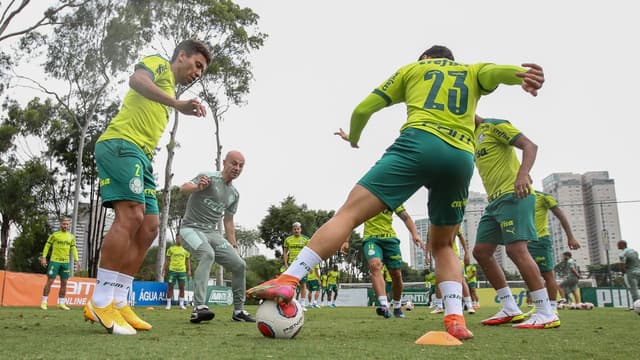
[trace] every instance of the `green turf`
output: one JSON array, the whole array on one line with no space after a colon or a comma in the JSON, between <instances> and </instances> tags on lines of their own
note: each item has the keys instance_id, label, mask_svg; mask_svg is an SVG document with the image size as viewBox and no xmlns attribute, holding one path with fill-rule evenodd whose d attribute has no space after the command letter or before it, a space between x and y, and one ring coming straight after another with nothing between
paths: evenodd
<instances>
[{"instance_id":1,"label":"green turf","mask_svg":"<svg viewBox=\"0 0 640 360\"><path fill-rule=\"evenodd\" d=\"M213 321L196 325L188 323L189 311L176 309L165 311L163 307L156 307L154 311L136 307L137 312L154 326L153 330L132 336L110 336L100 325L84 322L80 307L65 312L54 308L45 311L35 308L2 307L0 311L0 359L167 359L180 357L186 359L436 359L446 356L459 359L636 359L640 356L638 340L640 329L640 316L623 309L567 310L560 311L562 326L556 329L542 330L528 330L514 329L509 326L486 327L479 324L480 319L493 315L495 308L482 308L474 315L467 315L468 327L476 336L459 347L414 345L414 341L426 332L443 330L441 315L431 315L425 307L418 307L403 319L377 317L373 308L333 308L311 309L306 313L305 325L298 337L292 340L278 340L263 338L257 330L255 324L232 322L230 307L214 307L217 316ZM247 309L254 314L256 310L254 306Z\"/></svg>"}]
</instances>

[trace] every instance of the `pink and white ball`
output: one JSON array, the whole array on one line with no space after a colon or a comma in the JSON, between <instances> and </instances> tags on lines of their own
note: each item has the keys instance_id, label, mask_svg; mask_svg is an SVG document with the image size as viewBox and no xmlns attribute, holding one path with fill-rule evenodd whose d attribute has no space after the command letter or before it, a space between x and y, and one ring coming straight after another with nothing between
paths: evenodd
<instances>
[{"instance_id":1,"label":"pink and white ball","mask_svg":"<svg viewBox=\"0 0 640 360\"><path fill-rule=\"evenodd\" d=\"M269 300L265 300L258 308L256 314L257 325L258 329L262 335L269 338L290 339L295 337L301 330L304 324L304 312L301 305L294 299L289 303L283 304L279 304L275 301Z\"/></svg>"}]
</instances>

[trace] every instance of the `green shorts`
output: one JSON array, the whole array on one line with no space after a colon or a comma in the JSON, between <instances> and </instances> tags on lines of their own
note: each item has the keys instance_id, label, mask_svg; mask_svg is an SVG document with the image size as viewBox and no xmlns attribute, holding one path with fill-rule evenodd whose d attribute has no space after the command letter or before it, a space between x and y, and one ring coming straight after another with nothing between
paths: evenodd
<instances>
[{"instance_id":1,"label":"green shorts","mask_svg":"<svg viewBox=\"0 0 640 360\"><path fill-rule=\"evenodd\" d=\"M363 245L365 259L368 261L373 258L377 258L381 259L382 263L386 265L388 269L400 269L402 266L402 259L400 247L400 241L396 238L376 238L372 237L364 240Z\"/></svg>"},{"instance_id":2,"label":"green shorts","mask_svg":"<svg viewBox=\"0 0 640 360\"><path fill-rule=\"evenodd\" d=\"M390 295L392 292L392 281L386 281L385 279L385 288L386 294Z\"/></svg>"},{"instance_id":3,"label":"green shorts","mask_svg":"<svg viewBox=\"0 0 640 360\"><path fill-rule=\"evenodd\" d=\"M467 282L468 287L471 288L477 288L477 282L475 281L471 281L473 282Z\"/></svg>"},{"instance_id":4,"label":"green shorts","mask_svg":"<svg viewBox=\"0 0 640 360\"><path fill-rule=\"evenodd\" d=\"M318 280L308 280L307 283L307 287L309 291L319 291L320 289L320 284Z\"/></svg>"},{"instance_id":5,"label":"green shorts","mask_svg":"<svg viewBox=\"0 0 640 360\"><path fill-rule=\"evenodd\" d=\"M528 242L528 248L529 252L537 264L539 268L541 273L552 271L554 267L554 259L549 236L544 236L539 238L537 242Z\"/></svg>"},{"instance_id":6,"label":"green shorts","mask_svg":"<svg viewBox=\"0 0 640 360\"><path fill-rule=\"evenodd\" d=\"M327 292L332 292L337 293L338 291L338 289L337 284L329 284Z\"/></svg>"},{"instance_id":7,"label":"green shorts","mask_svg":"<svg viewBox=\"0 0 640 360\"><path fill-rule=\"evenodd\" d=\"M70 265L68 261L66 263L50 261L47 268L47 274L48 278L54 278L59 275L61 279L68 279L70 276Z\"/></svg>"},{"instance_id":8,"label":"green shorts","mask_svg":"<svg viewBox=\"0 0 640 360\"><path fill-rule=\"evenodd\" d=\"M472 176L474 167L473 155L466 151L455 148L431 133L413 128L406 128L391 146L387 148L383 156L361 179L358 184L364 187L386 204L389 209L395 209L401 205L419 189L425 186L428 190L428 215L431 223L438 226L459 224L463 218L470 180Z\"/></svg>"},{"instance_id":9,"label":"green shorts","mask_svg":"<svg viewBox=\"0 0 640 360\"><path fill-rule=\"evenodd\" d=\"M502 196L488 204L480 220L477 231L476 243L487 243L505 245L518 241L524 241L537 242L537 235L534 222L535 200L535 195L530 195L523 199L516 198L513 192Z\"/></svg>"},{"instance_id":10,"label":"green shorts","mask_svg":"<svg viewBox=\"0 0 640 360\"><path fill-rule=\"evenodd\" d=\"M171 284L175 284L177 283L180 285L184 285L186 281L187 277L187 272L177 272L169 270L168 269L167 279L167 283Z\"/></svg>"},{"instance_id":11,"label":"green shorts","mask_svg":"<svg viewBox=\"0 0 640 360\"><path fill-rule=\"evenodd\" d=\"M151 161L135 144L121 139L112 139L99 142L95 146L95 155L100 183L100 193L104 207L113 207L113 202L123 200L145 204L145 214L155 215L159 214L156 192L156 188Z\"/></svg>"}]
</instances>

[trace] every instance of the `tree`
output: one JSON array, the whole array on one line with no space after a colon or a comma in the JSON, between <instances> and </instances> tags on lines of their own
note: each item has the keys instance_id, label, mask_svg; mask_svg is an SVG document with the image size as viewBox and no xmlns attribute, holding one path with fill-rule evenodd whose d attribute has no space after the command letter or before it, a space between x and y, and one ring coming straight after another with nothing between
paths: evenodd
<instances>
[{"instance_id":1,"label":"tree","mask_svg":"<svg viewBox=\"0 0 640 360\"><path fill-rule=\"evenodd\" d=\"M3 269L6 262L6 258L9 233L12 224L22 224L31 218L45 213L44 205L40 194L44 193L46 188L50 185L52 179L45 166L39 160L32 160L27 162L23 165L16 164L14 160L4 165L0 165L0 214L2 217L2 222L0 225L0 265Z\"/></svg>"},{"instance_id":2,"label":"tree","mask_svg":"<svg viewBox=\"0 0 640 360\"><path fill-rule=\"evenodd\" d=\"M208 106L213 117L216 125L216 149L217 155L216 170L220 170L220 157L221 149L218 124L230 104L240 105L249 90L248 84L252 77L250 62L246 59L251 51L261 47L266 36L256 30L258 17L250 8L242 8L229 0L184 0L180 1L157 1L152 6L152 10L159 21L155 22L160 38L167 39L172 49L185 39L194 38L204 39L210 43L213 59L205 74L199 81L201 88L199 95ZM165 183L162 191L168 195L163 198L162 211L160 215L159 247L162 251L166 248L165 240L169 205L171 201L172 166L175 150L178 146L176 139L179 122L179 115L176 111L167 149L168 153L165 168ZM180 98L194 83L186 87L179 86L176 92L176 98ZM157 265L157 272L159 277L164 259L159 255ZM192 16L195 12L200 16Z\"/></svg>"},{"instance_id":3,"label":"tree","mask_svg":"<svg viewBox=\"0 0 640 360\"><path fill-rule=\"evenodd\" d=\"M257 230L253 229L236 228L236 240L238 244L238 250L241 257L245 258L249 250L255 246L261 241L259 233Z\"/></svg>"},{"instance_id":4,"label":"tree","mask_svg":"<svg viewBox=\"0 0 640 360\"><path fill-rule=\"evenodd\" d=\"M3 10L0 3L0 42L6 42L16 37L22 37L22 43L19 45L23 48L42 36L36 30L62 24L59 20L60 15L70 11L84 3L84 1L73 1L75 0L62 1L50 7L39 17L35 17L33 23L24 25L19 29L8 33L9 27L16 16L22 12L27 10L32 11L28 7L30 0L23 0L18 3L11 0ZM5 88L5 79L11 67L16 63L17 59L1 50L0 51L0 81L0 94L2 94Z\"/></svg>"},{"instance_id":5,"label":"tree","mask_svg":"<svg viewBox=\"0 0 640 360\"><path fill-rule=\"evenodd\" d=\"M47 221L47 215L41 214L27 217L21 227L21 231L19 236L14 239L14 245L11 250L11 255L8 265L8 269L12 271L23 272L44 273L46 269L43 268L39 260L45 244L51 232L51 229Z\"/></svg>"}]
</instances>

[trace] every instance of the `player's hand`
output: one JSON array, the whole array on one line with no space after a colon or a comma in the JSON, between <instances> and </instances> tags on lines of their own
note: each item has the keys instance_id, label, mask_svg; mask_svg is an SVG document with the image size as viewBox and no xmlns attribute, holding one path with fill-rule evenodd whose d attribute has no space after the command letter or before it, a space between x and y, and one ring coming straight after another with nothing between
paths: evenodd
<instances>
[{"instance_id":1,"label":"player's hand","mask_svg":"<svg viewBox=\"0 0 640 360\"><path fill-rule=\"evenodd\" d=\"M465 253L463 259L463 261L466 267L467 266L470 264L470 257L468 253Z\"/></svg>"},{"instance_id":2,"label":"player's hand","mask_svg":"<svg viewBox=\"0 0 640 360\"><path fill-rule=\"evenodd\" d=\"M531 183L529 175L519 172L517 176L516 180L514 184L514 191L517 198L525 198L531 193L531 189L530 185Z\"/></svg>"},{"instance_id":3,"label":"player's hand","mask_svg":"<svg viewBox=\"0 0 640 360\"><path fill-rule=\"evenodd\" d=\"M349 246L349 242L347 241L342 244L340 250L343 255L346 255L348 252Z\"/></svg>"},{"instance_id":4,"label":"player's hand","mask_svg":"<svg viewBox=\"0 0 640 360\"><path fill-rule=\"evenodd\" d=\"M206 116L206 109L196 98L188 100L178 100L175 108L180 112L185 115L200 117Z\"/></svg>"},{"instance_id":5,"label":"player's hand","mask_svg":"<svg viewBox=\"0 0 640 360\"><path fill-rule=\"evenodd\" d=\"M198 192L199 191L206 189L209 186L210 182L210 180L208 176L201 176L198 181L197 188Z\"/></svg>"},{"instance_id":6,"label":"player's hand","mask_svg":"<svg viewBox=\"0 0 640 360\"><path fill-rule=\"evenodd\" d=\"M413 240L415 245L421 248L424 248L424 245L420 237L418 236L419 237L414 237Z\"/></svg>"},{"instance_id":7,"label":"player's hand","mask_svg":"<svg viewBox=\"0 0 640 360\"><path fill-rule=\"evenodd\" d=\"M580 248L580 245L576 239L572 237L571 236L568 240L568 245L571 250L576 250Z\"/></svg>"},{"instance_id":8,"label":"player's hand","mask_svg":"<svg viewBox=\"0 0 640 360\"><path fill-rule=\"evenodd\" d=\"M544 72L541 66L533 63L526 63L521 65L524 67L529 68L527 72L521 73L517 73L516 76L523 78L523 82L521 85L522 89L527 92L536 97L538 93L537 91L542 87L545 80L544 76Z\"/></svg>"},{"instance_id":9,"label":"player's hand","mask_svg":"<svg viewBox=\"0 0 640 360\"><path fill-rule=\"evenodd\" d=\"M334 135L338 135L339 136L344 140L350 143L353 148L359 148L358 144L357 143L353 143L350 141L349 134L348 134L341 128L338 130L340 131L334 132Z\"/></svg>"},{"instance_id":10,"label":"player's hand","mask_svg":"<svg viewBox=\"0 0 640 360\"><path fill-rule=\"evenodd\" d=\"M43 258L42 260L41 258L41 262L40 260L42 266L46 268L47 266L47 262L45 258Z\"/></svg>"}]
</instances>

